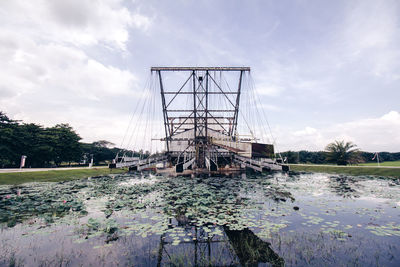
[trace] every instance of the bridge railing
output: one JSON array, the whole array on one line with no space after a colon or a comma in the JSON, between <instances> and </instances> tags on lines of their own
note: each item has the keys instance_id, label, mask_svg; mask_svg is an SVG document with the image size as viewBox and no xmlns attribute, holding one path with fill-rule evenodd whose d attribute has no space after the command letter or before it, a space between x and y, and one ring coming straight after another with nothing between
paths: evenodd
<instances>
[{"instance_id":1,"label":"bridge railing","mask_svg":"<svg viewBox=\"0 0 400 267\"><path fill-rule=\"evenodd\" d=\"M111 166L111 164L110 163L110 168L113 167L117 168L132 167L137 167L139 171L140 170L149 167L156 164L166 162L167 160L167 156L159 156L157 157L150 157L146 159L129 161L125 162L119 162L115 163L115 166Z\"/></svg>"}]
</instances>

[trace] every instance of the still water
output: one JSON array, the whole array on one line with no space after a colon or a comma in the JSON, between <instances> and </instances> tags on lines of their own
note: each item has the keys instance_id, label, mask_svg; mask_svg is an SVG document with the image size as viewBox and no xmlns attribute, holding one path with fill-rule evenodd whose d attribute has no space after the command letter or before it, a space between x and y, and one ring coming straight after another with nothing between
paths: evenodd
<instances>
[{"instance_id":1,"label":"still water","mask_svg":"<svg viewBox=\"0 0 400 267\"><path fill-rule=\"evenodd\" d=\"M61 183L33 183L16 187L0 186L0 266L223 266L400 266L400 181L388 178L307 173L247 175L239 175L231 177L166 177L145 173L101 177Z\"/></svg>"}]
</instances>

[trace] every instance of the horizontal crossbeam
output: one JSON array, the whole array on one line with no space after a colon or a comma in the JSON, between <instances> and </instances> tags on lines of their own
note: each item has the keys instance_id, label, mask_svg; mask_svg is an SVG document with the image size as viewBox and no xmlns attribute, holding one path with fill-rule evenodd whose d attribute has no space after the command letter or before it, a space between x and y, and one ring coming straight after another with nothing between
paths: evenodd
<instances>
[{"instance_id":1,"label":"horizontal crossbeam","mask_svg":"<svg viewBox=\"0 0 400 267\"><path fill-rule=\"evenodd\" d=\"M239 92L232 92L228 91L220 92L205 92L197 91L196 93L192 92L165 92L164 90L164 94L197 94L195 95L202 94L239 94Z\"/></svg>"},{"instance_id":2,"label":"horizontal crossbeam","mask_svg":"<svg viewBox=\"0 0 400 267\"><path fill-rule=\"evenodd\" d=\"M235 112L235 110L207 110L207 112ZM193 110L167 110L167 112L193 112ZM198 112L206 112L206 110L195 110Z\"/></svg>"},{"instance_id":3,"label":"horizontal crossbeam","mask_svg":"<svg viewBox=\"0 0 400 267\"><path fill-rule=\"evenodd\" d=\"M151 67L151 71L250 71L250 67Z\"/></svg>"},{"instance_id":4,"label":"horizontal crossbeam","mask_svg":"<svg viewBox=\"0 0 400 267\"><path fill-rule=\"evenodd\" d=\"M232 125L232 123L222 123L224 122L218 123L212 123L208 122L207 125ZM186 122L184 123L177 123L177 125L173 125L173 126L182 125L180 124L185 125L193 125L196 123L190 122Z\"/></svg>"},{"instance_id":5,"label":"horizontal crossbeam","mask_svg":"<svg viewBox=\"0 0 400 267\"><path fill-rule=\"evenodd\" d=\"M219 117L215 116L212 118L217 119L223 119L232 120L235 118L233 117ZM171 117L167 118L170 120L181 119L185 119L188 117L184 116L180 116L182 117ZM194 117L189 117L189 119L194 119Z\"/></svg>"}]
</instances>

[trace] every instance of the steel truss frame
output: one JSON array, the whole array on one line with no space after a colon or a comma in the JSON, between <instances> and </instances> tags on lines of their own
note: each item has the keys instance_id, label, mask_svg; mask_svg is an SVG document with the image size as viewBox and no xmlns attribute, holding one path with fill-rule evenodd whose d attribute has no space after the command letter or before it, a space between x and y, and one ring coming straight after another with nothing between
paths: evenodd
<instances>
[{"instance_id":1,"label":"steel truss frame","mask_svg":"<svg viewBox=\"0 0 400 267\"><path fill-rule=\"evenodd\" d=\"M164 123L166 147L169 154L171 141L176 140L175 136L185 130L189 129L194 131L194 137L189 139L189 146L194 146L196 153L196 166L204 169L206 156L209 157L212 150L212 145L208 135L210 130L209 125L218 125L221 129L222 133L234 141L237 127L240 97L242 86L243 74L250 71L250 67L151 67L151 73L155 72L158 77L161 97ZM209 72L227 72L226 71L240 73L236 91L224 90L212 76ZM188 77L178 90L167 90L164 86L162 75L165 71L184 72L188 73ZM178 95L193 95L193 109L168 109ZM209 98L214 95L223 95L230 105L232 109L209 109ZM192 82L192 88L190 92L182 91L191 80ZM208 91L211 85L219 90L212 92ZM167 104L166 95L173 95ZM178 113L187 113L181 116L172 115ZM231 100L228 95L234 96L234 101ZM175 119L180 119L180 122L174 123ZM222 116L219 114L230 114L227 116ZM180 128L185 125L185 129ZM229 128L225 128L228 124Z\"/></svg>"}]
</instances>

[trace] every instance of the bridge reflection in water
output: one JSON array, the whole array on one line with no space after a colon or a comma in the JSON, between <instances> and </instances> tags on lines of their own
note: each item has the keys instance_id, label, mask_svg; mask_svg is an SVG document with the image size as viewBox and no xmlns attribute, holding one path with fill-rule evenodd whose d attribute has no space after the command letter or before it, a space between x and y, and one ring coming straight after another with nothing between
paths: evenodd
<instances>
[{"instance_id":1,"label":"bridge reflection in water","mask_svg":"<svg viewBox=\"0 0 400 267\"><path fill-rule=\"evenodd\" d=\"M201 227L196 226L192 226L188 223L184 222L178 220L178 225L183 228L186 233L192 233L193 237L191 241L183 241L178 246L174 246L173 242L169 240L168 234L161 235L158 251L157 267L170 264L175 265L183 264L187 266L258 266L259 263L266 263L271 266L277 267L284 266L285 261L270 247L270 243L266 242L261 239L248 228L241 230L229 230L229 227L223 226L215 226L213 230L218 229L223 229L221 237L208 237L208 233Z\"/></svg>"}]
</instances>

